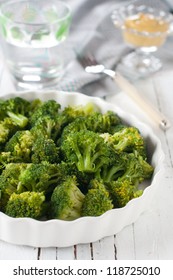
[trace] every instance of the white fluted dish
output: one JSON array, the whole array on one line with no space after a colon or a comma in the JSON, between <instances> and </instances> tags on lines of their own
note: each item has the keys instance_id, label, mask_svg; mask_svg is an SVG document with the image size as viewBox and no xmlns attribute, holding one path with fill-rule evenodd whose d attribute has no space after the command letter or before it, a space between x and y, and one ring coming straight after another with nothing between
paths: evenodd
<instances>
[{"instance_id":1,"label":"white fluted dish","mask_svg":"<svg viewBox=\"0 0 173 280\"><path fill-rule=\"evenodd\" d=\"M94 242L104 237L113 235L121 231L126 226L136 221L144 211L149 209L153 199L153 196L159 187L159 178L162 176L164 155L160 141L150 128L135 117L125 112L120 108L101 99L96 97L89 97L80 93L73 92L51 91L43 91L33 92L20 92L20 96L29 100L39 98L44 101L49 99L53 99L60 103L62 107L69 105L77 105L92 102L98 106L103 114L104 113L109 110L116 112L121 118L125 122L138 128L146 140L149 159L154 167L154 172L152 180L148 182L146 187L142 196L131 200L125 207L111 210L98 217L82 217L73 221L65 221L53 219L46 221L39 221L29 218L11 218L0 211L0 239L10 243L24 245L40 247L67 247L77 244ZM8 98L18 96L19 92L4 95L2 98Z\"/></svg>"}]
</instances>

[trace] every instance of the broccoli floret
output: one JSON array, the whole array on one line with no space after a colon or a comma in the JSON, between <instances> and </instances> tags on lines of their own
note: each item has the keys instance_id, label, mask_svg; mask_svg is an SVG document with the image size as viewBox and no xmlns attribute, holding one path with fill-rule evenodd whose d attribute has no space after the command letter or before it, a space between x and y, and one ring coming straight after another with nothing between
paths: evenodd
<instances>
[{"instance_id":1,"label":"broccoli floret","mask_svg":"<svg viewBox=\"0 0 173 280\"><path fill-rule=\"evenodd\" d=\"M81 217L81 210L84 198L85 197L78 187L76 179L73 175L73 177L67 177L67 179L55 188L51 197L52 212L53 218L70 221L78 218Z\"/></svg>"},{"instance_id":2,"label":"broccoli floret","mask_svg":"<svg viewBox=\"0 0 173 280\"><path fill-rule=\"evenodd\" d=\"M28 162L39 163L46 161L51 163L55 163L59 161L59 150L52 139L48 139L47 137L43 135L37 136L33 134L32 130L27 130L23 131L17 131L9 140L6 144L5 147L5 152L10 152L12 160L12 157L14 162L25 162L30 163ZM9 157L7 157L8 161Z\"/></svg>"},{"instance_id":3,"label":"broccoli floret","mask_svg":"<svg viewBox=\"0 0 173 280\"><path fill-rule=\"evenodd\" d=\"M24 128L27 126L28 122L28 118L20 114L16 114L12 112L8 112L8 115L12 120L18 127L23 129Z\"/></svg>"},{"instance_id":4,"label":"broccoli floret","mask_svg":"<svg viewBox=\"0 0 173 280\"><path fill-rule=\"evenodd\" d=\"M39 99L35 99L31 101L30 100L30 104L28 108L28 113L27 111L29 118L30 118L37 109L41 106L42 106L43 103L44 102Z\"/></svg>"},{"instance_id":5,"label":"broccoli floret","mask_svg":"<svg viewBox=\"0 0 173 280\"><path fill-rule=\"evenodd\" d=\"M25 192L18 194L14 193L11 195L6 207L5 213L10 216L13 217L17 218L22 217L28 217L36 219L38 219L43 216L44 210L44 205L45 197L43 193L35 192Z\"/></svg>"},{"instance_id":6,"label":"broccoli floret","mask_svg":"<svg viewBox=\"0 0 173 280\"><path fill-rule=\"evenodd\" d=\"M69 125L72 129L72 131L75 130L75 126L77 127L76 130L83 129L88 129L88 130L101 133L106 132L112 132L112 131L116 125L117 125L120 123L120 119L114 112L110 111L106 112L108 113L103 114L99 112L94 112L91 114L84 116L80 116L73 120Z\"/></svg>"},{"instance_id":7,"label":"broccoli floret","mask_svg":"<svg viewBox=\"0 0 173 280\"><path fill-rule=\"evenodd\" d=\"M119 117L114 113L110 111L105 114L104 114L97 112L93 112L92 114L85 116L79 116L70 123L65 127L62 133L61 140L62 142L67 136L68 138L69 133L75 133L81 130L89 130L95 132L101 133L114 130L114 128L120 121Z\"/></svg>"},{"instance_id":8,"label":"broccoli floret","mask_svg":"<svg viewBox=\"0 0 173 280\"><path fill-rule=\"evenodd\" d=\"M43 102L41 106L38 106L38 107L31 116L30 118L31 126L37 125L36 124L37 122L43 118L43 117L48 116L51 118L54 118L58 113L61 106L56 101L52 100L48 100L48 101Z\"/></svg>"},{"instance_id":9,"label":"broccoli floret","mask_svg":"<svg viewBox=\"0 0 173 280\"><path fill-rule=\"evenodd\" d=\"M66 162L60 161L62 162L58 165L60 169L60 173L64 175L62 176L65 178L68 176L75 176L77 178L78 186L82 192L82 193L86 194L86 193L88 190L88 186L91 179L93 179L94 175L94 173L88 172L79 171L75 163L70 162Z\"/></svg>"},{"instance_id":10,"label":"broccoli floret","mask_svg":"<svg viewBox=\"0 0 173 280\"><path fill-rule=\"evenodd\" d=\"M18 130L18 126L16 126L16 125L10 118L6 118L2 121L0 121L0 144L2 144L6 143L13 133L14 133Z\"/></svg>"},{"instance_id":11,"label":"broccoli floret","mask_svg":"<svg viewBox=\"0 0 173 280\"><path fill-rule=\"evenodd\" d=\"M59 149L56 145L53 140L46 137L42 135L40 135L35 141L33 144L32 148L32 152L31 161L34 163L48 162L51 163L57 163L60 161L59 154Z\"/></svg>"},{"instance_id":12,"label":"broccoli floret","mask_svg":"<svg viewBox=\"0 0 173 280\"><path fill-rule=\"evenodd\" d=\"M154 168L145 160L144 161L143 157L136 152L135 153L131 153L127 155L126 169L123 175L119 177L119 181L120 179L121 181L125 179L130 180L131 183L137 185L146 179L150 179L153 173Z\"/></svg>"},{"instance_id":13,"label":"broccoli floret","mask_svg":"<svg viewBox=\"0 0 173 280\"><path fill-rule=\"evenodd\" d=\"M123 175L126 169L127 159L127 157L125 153L122 153L120 154L115 151L110 149L110 156L108 162L105 163L107 164L103 164L97 171L95 175L95 177L104 181L104 182L108 182L116 180L118 177Z\"/></svg>"},{"instance_id":14,"label":"broccoli floret","mask_svg":"<svg viewBox=\"0 0 173 280\"><path fill-rule=\"evenodd\" d=\"M144 141L144 139L139 132L139 131L137 128L133 127L125 127L116 132L112 135L108 133L105 133L101 135L105 141L107 143L117 151L121 152L125 151L126 152L134 152L135 150L139 152L145 159L146 157L146 149Z\"/></svg>"},{"instance_id":15,"label":"broccoli floret","mask_svg":"<svg viewBox=\"0 0 173 280\"><path fill-rule=\"evenodd\" d=\"M58 138L61 134L61 132L67 121L65 116L61 115L62 114L57 114L54 118L49 115L45 115L45 116L39 118L35 125L33 126L31 130L33 134L37 135L39 138L40 134L41 134L46 136L51 139L55 142L59 139Z\"/></svg>"},{"instance_id":16,"label":"broccoli floret","mask_svg":"<svg viewBox=\"0 0 173 280\"><path fill-rule=\"evenodd\" d=\"M98 109L93 103L89 103L85 105L77 105L69 106L65 107L63 111L62 110L62 115L66 116L68 120L68 124L69 123L73 121L77 118L83 116L87 116L99 110Z\"/></svg>"},{"instance_id":17,"label":"broccoli floret","mask_svg":"<svg viewBox=\"0 0 173 280\"><path fill-rule=\"evenodd\" d=\"M136 186L132 184L130 180L127 179L125 180L120 181L122 180L113 181L106 183L106 186L111 198L113 202L114 208L118 208L123 207L133 198L135 197L135 193L137 192L136 187ZM142 192L141 193L142 195Z\"/></svg>"},{"instance_id":18,"label":"broccoli floret","mask_svg":"<svg viewBox=\"0 0 173 280\"><path fill-rule=\"evenodd\" d=\"M85 196L82 207L82 216L99 216L103 214L107 211L113 209L113 204L108 192L105 187L105 186L102 182L95 179L93 179L90 183L90 188Z\"/></svg>"},{"instance_id":19,"label":"broccoli floret","mask_svg":"<svg viewBox=\"0 0 173 280\"><path fill-rule=\"evenodd\" d=\"M18 160L15 156L12 156L11 152L0 152L0 170L1 172L4 168L5 170L6 165L10 163L14 163L19 162L19 158Z\"/></svg>"},{"instance_id":20,"label":"broccoli floret","mask_svg":"<svg viewBox=\"0 0 173 280\"><path fill-rule=\"evenodd\" d=\"M61 170L58 165L45 162L45 163L36 164L30 163L32 164L27 164L27 166L20 175L19 178L20 184L28 191L33 191L40 192L45 191L43 192L47 193L51 192L56 185L61 181L64 174L61 173Z\"/></svg>"},{"instance_id":21,"label":"broccoli floret","mask_svg":"<svg viewBox=\"0 0 173 280\"><path fill-rule=\"evenodd\" d=\"M11 119L18 127L23 128L28 124L28 110L30 103L31 102L27 101L26 100L19 97L15 97L4 101L1 101L0 106L0 111L1 119L3 119L6 117L10 117Z\"/></svg>"},{"instance_id":22,"label":"broccoli floret","mask_svg":"<svg viewBox=\"0 0 173 280\"><path fill-rule=\"evenodd\" d=\"M64 175L61 171L61 168L56 164L50 164L46 162L42 164L24 163L13 163L7 164L5 168L0 176L0 186L1 200L3 201L4 198L9 198L12 193L21 193L27 191L31 191L40 192L44 191L45 194L51 193L56 185L64 179Z\"/></svg>"},{"instance_id":23,"label":"broccoli floret","mask_svg":"<svg viewBox=\"0 0 173 280\"><path fill-rule=\"evenodd\" d=\"M109 160L110 152L110 151L104 141L98 134L88 130L81 130L80 132L68 134L70 135L62 142L61 146L61 150L63 154L66 161L69 161L75 163L79 171L90 172L96 172L103 164Z\"/></svg>"},{"instance_id":24,"label":"broccoli floret","mask_svg":"<svg viewBox=\"0 0 173 280\"><path fill-rule=\"evenodd\" d=\"M2 209L1 210L3 211L6 204L11 194L15 192L16 193L20 193L24 191L23 186L22 188L21 184L19 180L19 177L22 172L26 167L26 164L22 163L18 164L14 163L10 163L9 165L8 163L0 176L0 204Z\"/></svg>"},{"instance_id":25,"label":"broccoli floret","mask_svg":"<svg viewBox=\"0 0 173 280\"><path fill-rule=\"evenodd\" d=\"M26 131L17 131L10 139L6 144L5 147L5 152L10 152L12 156L16 157L16 161L21 162L30 162L31 154L31 150L34 142L34 138L32 134L29 130L24 130Z\"/></svg>"},{"instance_id":26,"label":"broccoli floret","mask_svg":"<svg viewBox=\"0 0 173 280\"><path fill-rule=\"evenodd\" d=\"M15 98L11 98L5 101L7 104L7 111L10 111L16 114L20 114L24 116L28 116L29 109L30 105L30 102L25 99L24 99L20 97L13 97Z\"/></svg>"},{"instance_id":27,"label":"broccoli floret","mask_svg":"<svg viewBox=\"0 0 173 280\"><path fill-rule=\"evenodd\" d=\"M65 127L62 132L61 137L61 143L67 138L69 134L79 132L79 131L87 129L85 121L87 119L84 117L79 117L77 118L73 121L67 125Z\"/></svg>"},{"instance_id":28,"label":"broccoli floret","mask_svg":"<svg viewBox=\"0 0 173 280\"><path fill-rule=\"evenodd\" d=\"M121 123L121 121L118 115L115 113L111 111L109 111L104 114L97 112L96 112L92 114L87 117L86 116L85 122L85 126L86 124L87 129L92 131L102 133L106 132L110 132L111 133L114 129L115 126Z\"/></svg>"}]
</instances>

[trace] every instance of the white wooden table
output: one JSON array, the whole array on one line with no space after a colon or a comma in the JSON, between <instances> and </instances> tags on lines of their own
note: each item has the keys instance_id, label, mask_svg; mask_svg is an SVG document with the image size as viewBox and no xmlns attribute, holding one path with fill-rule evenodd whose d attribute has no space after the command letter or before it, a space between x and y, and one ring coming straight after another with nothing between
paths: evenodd
<instances>
[{"instance_id":1,"label":"white wooden table","mask_svg":"<svg viewBox=\"0 0 173 280\"><path fill-rule=\"evenodd\" d=\"M165 155L165 170L162 178L159 183L158 190L150 210L146 212L134 223L125 228L115 236L106 237L91 244L77 245L66 248L37 248L22 246L17 246L0 241L0 259L3 260L77 260L125 260L159 259L164 260L173 259L173 170L173 126L165 132L161 130L130 100L122 93L116 93L113 97L109 97L108 100L117 104L127 111L136 115L154 129L155 132L161 141ZM173 68L167 72L161 72L149 79L141 81L136 84L142 94L146 95L149 101L153 104L173 122ZM9 79L8 73L2 67L0 70L0 93L10 92L14 90L13 86ZM109 81L107 90L110 94L114 92L114 85Z\"/></svg>"}]
</instances>

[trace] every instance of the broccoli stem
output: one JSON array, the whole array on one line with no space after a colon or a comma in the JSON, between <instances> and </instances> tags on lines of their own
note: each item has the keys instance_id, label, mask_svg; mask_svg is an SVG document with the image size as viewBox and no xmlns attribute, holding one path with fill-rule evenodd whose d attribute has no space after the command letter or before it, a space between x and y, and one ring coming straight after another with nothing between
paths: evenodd
<instances>
[{"instance_id":1,"label":"broccoli stem","mask_svg":"<svg viewBox=\"0 0 173 280\"><path fill-rule=\"evenodd\" d=\"M121 171L124 169L119 167L113 166L112 166L109 171L107 170L108 171L104 174L104 178L105 182L111 182L109 181L114 180L118 178L118 174L115 179L114 175L120 171Z\"/></svg>"},{"instance_id":2,"label":"broccoli stem","mask_svg":"<svg viewBox=\"0 0 173 280\"><path fill-rule=\"evenodd\" d=\"M14 114L16 113L10 112L8 111L7 113L10 118L19 126L22 128L26 127L26 126L28 122L28 118L23 115L19 114Z\"/></svg>"}]
</instances>

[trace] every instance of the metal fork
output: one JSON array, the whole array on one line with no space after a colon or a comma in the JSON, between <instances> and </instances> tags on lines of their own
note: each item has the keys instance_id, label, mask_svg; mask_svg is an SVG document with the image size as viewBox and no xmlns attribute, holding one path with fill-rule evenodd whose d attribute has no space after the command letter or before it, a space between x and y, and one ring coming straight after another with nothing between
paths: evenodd
<instances>
[{"instance_id":1,"label":"metal fork","mask_svg":"<svg viewBox=\"0 0 173 280\"><path fill-rule=\"evenodd\" d=\"M110 69L108 69L102 64L100 64L92 54L90 54L80 55L82 54L78 55L78 60L83 67L87 73L98 74L104 74L108 76L118 85L121 90L131 98L132 98L135 103L141 108L142 108L144 112L150 116L152 120L156 120L154 121L159 125L161 129L165 130L169 128L170 127L170 123L166 117L158 111L150 104L144 99L135 86L119 73Z\"/></svg>"}]
</instances>

